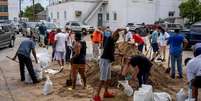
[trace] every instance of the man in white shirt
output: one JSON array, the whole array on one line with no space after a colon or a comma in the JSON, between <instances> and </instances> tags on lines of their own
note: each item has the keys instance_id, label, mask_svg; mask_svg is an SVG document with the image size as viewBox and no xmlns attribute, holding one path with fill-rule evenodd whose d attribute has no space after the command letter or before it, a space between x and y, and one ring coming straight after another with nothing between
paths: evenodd
<instances>
[{"instance_id":1,"label":"man in white shirt","mask_svg":"<svg viewBox=\"0 0 201 101\"><path fill-rule=\"evenodd\" d=\"M196 54L198 55L190 60L189 58L188 60L186 58L185 63L187 63L187 71L186 69L187 75L187 79L190 85L190 88L192 88L192 97L196 99L196 101L197 101L198 92L198 88L201 88L201 52L200 54ZM196 51L195 49L194 53ZM189 63L188 61L189 60Z\"/></svg>"},{"instance_id":2,"label":"man in white shirt","mask_svg":"<svg viewBox=\"0 0 201 101\"><path fill-rule=\"evenodd\" d=\"M132 37L133 35L131 31L128 31L126 35L125 41L127 42L132 41Z\"/></svg>"},{"instance_id":3,"label":"man in white shirt","mask_svg":"<svg viewBox=\"0 0 201 101\"><path fill-rule=\"evenodd\" d=\"M67 43L67 35L65 33L61 32L61 29L57 29L57 34L55 36L55 46L56 44L55 49L55 58L58 62L58 63L61 68L61 72L63 70L65 55Z\"/></svg>"}]
</instances>

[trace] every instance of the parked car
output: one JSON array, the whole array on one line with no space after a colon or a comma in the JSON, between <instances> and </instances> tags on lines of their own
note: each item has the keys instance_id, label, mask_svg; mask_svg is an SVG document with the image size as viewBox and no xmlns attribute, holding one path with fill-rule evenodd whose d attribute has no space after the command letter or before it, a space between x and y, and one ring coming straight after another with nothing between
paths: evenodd
<instances>
[{"instance_id":1,"label":"parked car","mask_svg":"<svg viewBox=\"0 0 201 101\"><path fill-rule=\"evenodd\" d=\"M84 31L84 30L90 33L91 33L95 30L93 26L90 26L77 21L71 21L67 22L65 27L67 27L73 30L74 31Z\"/></svg>"},{"instance_id":2,"label":"parked car","mask_svg":"<svg viewBox=\"0 0 201 101\"><path fill-rule=\"evenodd\" d=\"M13 30L11 25L7 23L0 23L0 47L2 48L6 46L13 47L14 47L15 39L15 32Z\"/></svg>"},{"instance_id":3,"label":"parked car","mask_svg":"<svg viewBox=\"0 0 201 101\"><path fill-rule=\"evenodd\" d=\"M175 30L176 29L183 29L182 25L181 24L169 23L164 23L159 25L167 31Z\"/></svg>"},{"instance_id":4,"label":"parked car","mask_svg":"<svg viewBox=\"0 0 201 101\"><path fill-rule=\"evenodd\" d=\"M187 31L183 31L185 37L188 41L189 42L188 46L189 48L195 44L201 42L201 22L199 22L194 24L193 24L190 29L190 31L186 30Z\"/></svg>"}]
</instances>

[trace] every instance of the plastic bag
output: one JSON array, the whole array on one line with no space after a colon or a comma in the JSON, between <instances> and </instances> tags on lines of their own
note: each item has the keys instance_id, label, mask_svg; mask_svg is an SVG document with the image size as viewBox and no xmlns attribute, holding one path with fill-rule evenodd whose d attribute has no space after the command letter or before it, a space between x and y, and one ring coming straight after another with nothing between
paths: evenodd
<instances>
[{"instance_id":1,"label":"plastic bag","mask_svg":"<svg viewBox=\"0 0 201 101\"><path fill-rule=\"evenodd\" d=\"M33 69L34 69L34 70L37 80L42 80L43 78L43 74L42 67L41 69L39 64L36 64ZM33 82L28 71L26 65L25 67L25 71L24 69L25 75L25 83L32 84L30 83L34 83Z\"/></svg>"},{"instance_id":2,"label":"plastic bag","mask_svg":"<svg viewBox=\"0 0 201 101\"><path fill-rule=\"evenodd\" d=\"M82 86L82 82L80 74L79 73L77 74L76 85Z\"/></svg>"},{"instance_id":3,"label":"plastic bag","mask_svg":"<svg viewBox=\"0 0 201 101\"><path fill-rule=\"evenodd\" d=\"M53 84L48 75L46 77L46 81L43 88L43 94L46 95L50 94L51 93L53 88Z\"/></svg>"},{"instance_id":4,"label":"plastic bag","mask_svg":"<svg viewBox=\"0 0 201 101\"><path fill-rule=\"evenodd\" d=\"M176 95L176 101L185 101L186 97L185 93L183 88L181 89L180 90Z\"/></svg>"},{"instance_id":5,"label":"plastic bag","mask_svg":"<svg viewBox=\"0 0 201 101\"><path fill-rule=\"evenodd\" d=\"M124 88L124 93L128 96L132 96L133 95L133 91L132 87L128 84L128 80L124 80L126 81L118 81Z\"/></svg>"},{"instance_id":6,"label":"plastic bag","mask_svg":"<svg viewBox=\"0 0 201 101\"><path fill-rule=\"evenodd\" d=\"M49 66L50 58L49 53L48 55L48 50L45 48L41 49L38 53L37 51L37 55L38 61L39 63L42 68L47 68Z\"/></svg>"},{"instance_id":7,"label":"plastic bag","mask_svg":"<svg viewBox=\"0 0 201 101\"><path fill-rule=\"evenodd\" d=\"M154 93L154 101L172 101L172 99L170 95L168 93L164 92L159 92L161 93Z\"/></svg>"},{"instance_id":8,"label":"plastic bag","mask_svg":"<svg viewBox=\"0 0 201 101\"><path fill-rule=\"evenodd\" d=\"M141 89L140 87L138 91L135 91L133 98L133 101L153 101L153 89L151 85L142 85Z\"/></svg>"}]
</instances>

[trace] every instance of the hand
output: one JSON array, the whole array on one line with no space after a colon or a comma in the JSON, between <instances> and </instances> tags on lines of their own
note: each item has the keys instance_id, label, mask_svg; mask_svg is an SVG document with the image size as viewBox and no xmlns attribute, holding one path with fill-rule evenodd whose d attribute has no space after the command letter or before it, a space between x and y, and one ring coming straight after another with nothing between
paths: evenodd
<instances>
[{"instance_id":1,"label":"hand","mask_svg":"<svg viewBox=\"0 0 201 101\"><path fill-rule=\"evenodd\" d=\"M12 60L16 60L16 57L13 57Z\"/></svg>"},{"instance_id":2,"label":"hand","mask_svg":"<svg viewBox=\"0 0 201 101\"><path fill-rule=\"evenodd\" d=\"M36 64L38 64L38 60L36 58L35 62L36 60Z\"/></svg>"}]
</instances>

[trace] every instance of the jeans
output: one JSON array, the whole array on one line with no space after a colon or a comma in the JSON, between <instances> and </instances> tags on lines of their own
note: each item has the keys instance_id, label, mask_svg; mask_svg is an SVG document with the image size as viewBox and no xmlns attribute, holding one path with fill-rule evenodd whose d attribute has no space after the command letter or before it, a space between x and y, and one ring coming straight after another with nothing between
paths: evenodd
<instances>
[{"instance_id":1,"label":"jeans","mask_svg":"<svg viewBox=\"0 0 201 101\"><path fill-rule=\"evenodd\" d=\"M175 66L177 62L177 68L179 75L180 78L182 78L182 54L181 54L177 56L171 55L171 77L175 78Z\"/></svg>"},{"instance_id":2,"label":"jeans","mask_svg":"<svg viewBox=\"0 0 201 101\"><path fill-rule=\"evenodd\" d=\"M72 47L68 46L66 48L66 55L65 59L66 57L66 62L69 62L71 57L72 49Z\"/></svg>"},{"instance_id":3,"label":"jeans","mask_svg":"<svg viewBox=\"0 0 201 101\"><path fill-rule=\"evenodd\" d=\"M145 72L142 72L137 75L137 76L140 88L142 85L142 84L146 84L148 79L149 73Z\"/></svg>"},{"instance_id":4,"label":"jeans","mask_svg":"<svg viewBox=\"0 0 201 101\"><path fill-rule=\"evenodd\" d=\"M25 80L25 76L24 72L25 72L24 70L25 64L28 71L33 82L33 83L37 82L37 80L33 67L32 63L31 58L25 57L24 55L18 54L19 63L20 65L20 69L21 81L24 81Z\"/></svg>"}]
</instances>

